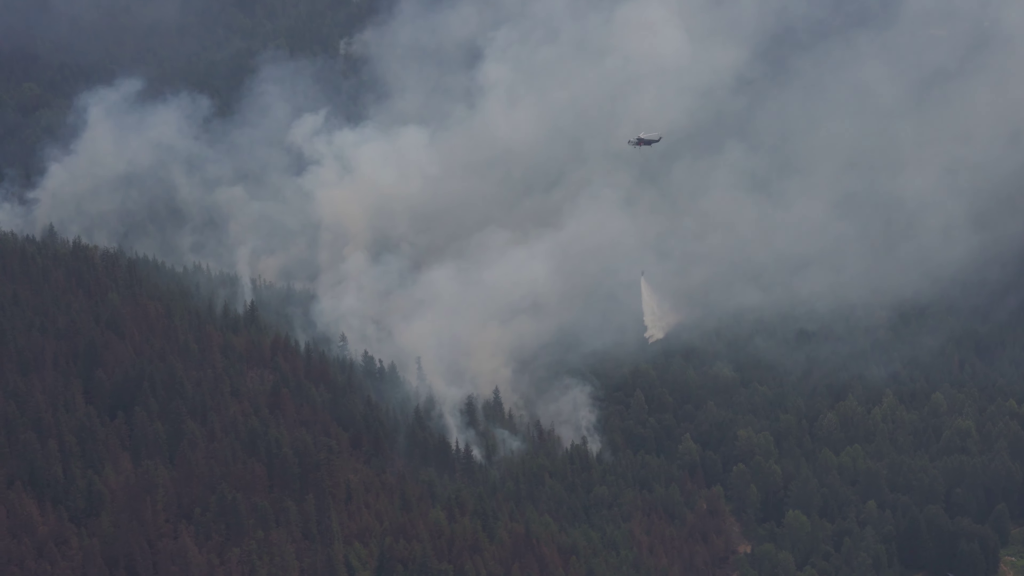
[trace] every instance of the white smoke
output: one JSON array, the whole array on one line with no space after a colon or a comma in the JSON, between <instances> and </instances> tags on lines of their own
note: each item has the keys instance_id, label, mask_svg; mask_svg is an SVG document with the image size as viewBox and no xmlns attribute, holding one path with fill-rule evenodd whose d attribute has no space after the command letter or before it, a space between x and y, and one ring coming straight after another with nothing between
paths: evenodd
<instances>
[{"instance_id":1,"label":"white smoke","mask_svg":"<svg viewBox=\"0 0 1024 576\"><path fill-rule=\"evenodd\" d=\"M643 318L647 330L644 336L652 343L664 337L678 321L677 315L673 312L669 306L658 300L645 277L641 274L641 295Z\"/></svg>"},{"instance_id":2,"label":"white smoke","mask_svg":"<svg viewBox=\"0 0 1024 576\"><path fill-rule=\"evenodd\" d=\"M137 83L120 82L82 96L81 134L70 148L56 152L29 208L0 207L0 224L33 232L52 222L63 233L134 248L183 264L196 259L273 280L304 282L318 293L317 317L326 331L348 333L353 349L396 360L407 375L419 355L449 416L467 393L486 394L498 385L510 403L557 405L565 434L581 434L590 426L587 388L569 378L525 384L517 372L521 361L541 355L592 350L637 338L635 270L658 269L660 302L643 304L648 338L661 338L670 326L668 308L685 302L686 326L706 325L742 309L779 310L809 302L823 308L873 304L920 296L974 263L1002 252L1021 238L1019 160L1024 150L1024 76L1015 73L1024 56L1024 4L1014 0L859 3L791 0L586 0L400 1L394 16L357 38L345 54L360 53L381 89L360 122L346 124L300 63L264 67L236 114L216 119L205 99L187 94L146 101ZM666 134L664 141L638 154L624 143L643 129Z\"/></svg>"},{"instance_id":3,"label":"white smoke","mask_svg":"<svg viewBox=\"0 0 1024 576\"><path fill-rule=\"evenodd\" d=\"M551 426L562 439L581 441L586 437L589 448L598 451L601 445L597 430L597 413L593 405L589 386L584 382L567 377L557 382L558 386L550 394L541 396L535 409L538 418L542 424Z\"/></svg>"}]
</instances>

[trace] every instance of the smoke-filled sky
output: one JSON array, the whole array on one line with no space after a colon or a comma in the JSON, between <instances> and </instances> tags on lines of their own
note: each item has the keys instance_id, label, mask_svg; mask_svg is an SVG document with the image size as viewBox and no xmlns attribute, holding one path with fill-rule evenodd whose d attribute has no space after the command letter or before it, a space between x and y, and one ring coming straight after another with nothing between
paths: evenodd
<instances>
[{"instance_id":1,"label":"smoke-filled sky","mask_svg":"<svg viewBox=\"0 0 1024 576\"><path fill-rule=\"evenodd\" d=\"M60 232L101 243L127 245L180 263L198 259L271 280L304 282L316 288L322 327L407 367L419 355L444 402L501 386L507 398L537 405L540 416L576 437L594 422L578 385L517 385L516 363L564 341L584 351L636 339L643 333L637 278L641 269L685 325L705 325L741 311L880 305L921 296L980 260L996 258L1017 247L1022 229L1018 167L1024 147L1024 34L1024 6L1016 0L906 0L860 3L789 0L493 0L419 0L401 3L391 16L361 34L354 43L380 93L358 124L345 123L332 102L342 100L315 80L305 63L276 61L261 68L238 111L217 119L201 94L144 100L137 79L97 88L79 101L81 134L69 147L56 150L29 208L9 206L0 211L0 225L33 232L52 221ZM636 151L625 142L642 131L663 133L661 144Z\"/></svg>"}]
</instances>

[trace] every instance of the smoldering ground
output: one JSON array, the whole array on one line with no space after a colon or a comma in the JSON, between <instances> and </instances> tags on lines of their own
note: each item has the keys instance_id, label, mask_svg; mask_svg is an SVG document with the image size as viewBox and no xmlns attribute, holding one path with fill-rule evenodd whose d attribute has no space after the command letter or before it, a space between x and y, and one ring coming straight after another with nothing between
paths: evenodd
<instances>
[{"instance_id":1,"label":"smoldering ground","mask_svg":"<svg viewBox=\"0 0 1024 576\"><path fill-rule=\"evenodd\" d=\"M305 282L316 290L322 327L407 366L419 355L450 415L464 394L501 388L508 399L571 414L559 426L570 435L588 433L589 394L579 379L518 379L518 364L556 348L567 355L638 340L643 333L637 275L644 268L685 327L711 326L726 316L753 311L871 307L923 297L976 261L1002 258L1016 246L1021 230L1017 166L1024 143L1024 81L1013 66L1024 54L1024 8L1012 0L966 3L908 0L848 10L840 2L659 0L604 1L550 0L475 2L402 2L386 21L362 32L353 43L382 93L360 123L342 123L327 91L297 63L275 64L254 79L241 109L227 119L215 119L201 96L187 94L147 101L132 80L98 88L80 99L81 136L67 149L55 153L28 209L7 207L0 225L33 231L52 221L61 232L104 243L120 243L178 261L198 259L276 280ZM624 141L642 131L661 131L666 139L652 149L632 150Z\"/></svg>"}]
</instances>

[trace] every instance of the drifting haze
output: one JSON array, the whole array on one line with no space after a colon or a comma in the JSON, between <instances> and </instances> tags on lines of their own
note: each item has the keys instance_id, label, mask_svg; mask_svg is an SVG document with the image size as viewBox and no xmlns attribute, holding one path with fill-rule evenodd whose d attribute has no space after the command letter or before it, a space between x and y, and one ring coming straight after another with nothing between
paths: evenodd
<instances>
[{"instance_id":1,"label":"drifting haze","mask_svg":"<svg viewBox=\"0 0 1024 576\"><path fill-rule=\"evenodd\" d=\"M560 342L567 354L635 340L644 332L635 285L638 270L657 271L659 294L694 327L749 311L878 306L921 295L979 259L997 258L1014 246L1022 229L1016 172L1024 143L1024 82L1015 65L1024 55L1024 8L1017 0L888 2L871 9L788 0L709 1L446 0L402 3L385 23L364 32L354 44L383 94L361 124L345 125L301 63L274 64L254 79L242 108L228 119L214 119L202 97L187 95L147 102L131 80L88 93L80 101L82 133L70 148L55 155L30 207L0 211L0 225L34 231L52 221L62 233L131 246L175 261L206 260L247 274L308 283L316 289L323 329L347 332L354 345L407 364L418 354L445 404L500 385L508 398L530 405L544 398L545 417L573 436L592 427L587 389L573 378L521 386L516 366ZM663 143L638 152L625 141L644 130L662 132Z\"/></svg>"}]
</instances>

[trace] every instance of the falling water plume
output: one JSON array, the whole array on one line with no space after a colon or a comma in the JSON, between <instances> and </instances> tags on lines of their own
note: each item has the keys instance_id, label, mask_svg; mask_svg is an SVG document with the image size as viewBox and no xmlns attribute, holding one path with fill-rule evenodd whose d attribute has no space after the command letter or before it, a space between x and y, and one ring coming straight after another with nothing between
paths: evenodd
<instances>
[{"instance_id":1,"label":"falling water plume","mask_svg":"<svg viewBox=\"0 0 1024 576\"><path fill-rule=\"evenodd\" d=\"M676 322L674 315L665 303L660 303L642 273L641 278L641 289L643 320L647 329L645 336L650 343L663 338Z\"/></svg>"}]
</instances>

